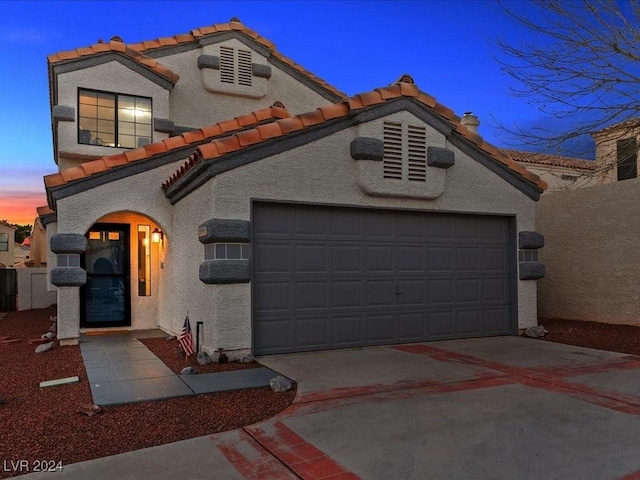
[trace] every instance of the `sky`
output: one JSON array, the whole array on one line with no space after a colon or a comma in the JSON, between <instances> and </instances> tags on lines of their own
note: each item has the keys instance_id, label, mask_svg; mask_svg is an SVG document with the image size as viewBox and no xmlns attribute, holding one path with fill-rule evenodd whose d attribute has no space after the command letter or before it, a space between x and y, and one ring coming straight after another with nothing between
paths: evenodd
<instances>
[{"instance_id":1,"label":"sky","mask_svg":"<svg viewBox=\"0 0 640 480\"><path fill-rule=\"evenodd\" d=\"M498 147L513 148L498 129L498 121L507 125L536 123L541 117L536 106L510 94L511 81L494 59L496 48L493 42L497 34L521 40L524 32L507 20L496 3L482 0L360 1L230 1L103 1L16 1L3 3L0 21L0 138L0 219L19 224L33 224L36 207L46 205L43 176L58 171L53 159L47 64L47 54L93 45L100 39L108 40L116 35L131 43L188 32L195 28L228 22L233 16L274 43L280 52L350 96L392 83L405 73L412 75L418 87L458 114L471 111L480 118L479 134Z\"/></svg>"}]
</instances>

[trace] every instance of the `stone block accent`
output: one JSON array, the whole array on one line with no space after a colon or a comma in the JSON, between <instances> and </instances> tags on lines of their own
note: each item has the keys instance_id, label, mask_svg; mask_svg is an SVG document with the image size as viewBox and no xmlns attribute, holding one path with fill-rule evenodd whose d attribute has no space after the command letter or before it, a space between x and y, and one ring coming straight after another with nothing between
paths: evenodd
<instances>
[{"instance_id":1,"label":"stone block accent","mask_svg":"<svg viewBox=\"0 0 640 480\"><path fill-rule=\"evenodd\" d=\"M50 247L53 252L57 254L80 254L85 252L87 248L87 240L83 235L77 234L54 234L50 241Z\"/></svg>"},{"instance_id":2,"label":"stone block accent","mask_svg":"<svg viewBox=\"0 0 640 480\"><path fill-rule=\"evenodd\" d=\"M270 66L269 65L265 65L253 63L252 66L252 72L253 76L269 79L270 78L272 74L272 70Z\"/></svg>"},{"instance_id":3,"label":"stone block accent","mask_svg":"<svg viewBox=\"0 0 640 480\"><path fill-rule=\"evenodd\" d=\"M540 262L519 262L519 280L537 280L545 277L545 265Z\"/></svg>"},{"instance_id":4,"label":"stone block accent","mask_svg":"<svg viewBox=\"0 0 640 480\"><path fill-rule=\"evenodd\" d=\"M62 105L55 105L52 109L52 114L53 120L58 121L62 121L75 122L75 108L70 106Z\"/></svg>"},{"instance_id":5,"label":"stone block accent","mask_svg":"<svg viewBox=\"0 0 640 480\"><path fill-rule=\"evenodd\" d=\"M174 131L175 127L174 122L166 118L162 118L154 117L153 121L154 123L154 131L170 134Z\"/></svg>"},{"instance_id":6,"label":"stone block accent","mask_svg":"<svg viewBox=\"0 0 640 480\"><path fill-rule=\"evenodd\" d=\"M365 137L358 137L351 141L350 146L350 151L351 157L355 160L369 160L382 161L384 156L384 145L383 141L375 138Z\"/></svg>"},{"instance_id":7,"label":"stone block accent","mask_svg":"<svg viewBox=\"0 0 640 480\"><path fill-rule=\"evenodd\" d=\"M235 242L250 243L250 222L245 220L225 219L218 219L214 218L205 222L199 226L198 233L199 239L201 243L206 244L217 242Z\"/></svg>"},{"instance_id":8,"label":"stone block accent","mask_svg":"<svg viewBox=\"0 0 640 480\"><path fill-rule=\"evenodd\" d=\"M206 69L204 68L220 70L220 59L218 56L208 55L203 54L198 57L197 61L197 65L199 69Z\"/></svg>"},{"instance_id":9,"label":"stone block accent","mask_svg":"<svg viewBox=\"0 0 640 480\"><path fill-rule=\"evenodd\" d=\"M455 157L454 152L445 148L438 147L432 146L427 146L427 166L445 169L452 167L455 163Z\"/></svg>"},{"instance_id":10,"label":"stone block accent","mask_svg":"<svg viewBox=\"0 0 640 480\"><path fill-rule=\"evenodd\" d=\"M518 241L520 249L538 249L544 247L544 236L538 232L532 231L521 231L518 235Z\"/></svg>"},{"instance_id":11,"label":"stone block accent","mask_svg":"<svg viewBox=\"0 0 640 480\"><path fill-rule=\"evenodd\" d=\"M56 267L51 270L50 279L52 284L58 286L80 286L85 284L87 279L87 275L84 269L77 267Z\"/></svg>"},{"instance_id":12,"label":"stone block accent","mask_svg":"<svg viewBox=\"0 0 640 480\"><path fill-rule=\"evenodd\" d=\"M251 275L249 260L207 260L200 265L199 272L199 277L202 282L208 284L249 283Z\"/></svg>"}]
</instances>

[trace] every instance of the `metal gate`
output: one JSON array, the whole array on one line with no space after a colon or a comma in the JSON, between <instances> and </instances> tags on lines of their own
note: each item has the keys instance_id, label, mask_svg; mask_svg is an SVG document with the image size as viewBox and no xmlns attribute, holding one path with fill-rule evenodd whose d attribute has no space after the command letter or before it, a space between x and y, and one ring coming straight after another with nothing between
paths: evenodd
<instances>
[{"instance_id":1,"label":"metal gate","mask_svg":"<svg viewBox=\"0 0 640 480\"><path fill-rule=\"evenodd\" d=\"M13 269L0 269L0 312L15 311L17 303L17 270Z\"/></svg>"}]
</instances>

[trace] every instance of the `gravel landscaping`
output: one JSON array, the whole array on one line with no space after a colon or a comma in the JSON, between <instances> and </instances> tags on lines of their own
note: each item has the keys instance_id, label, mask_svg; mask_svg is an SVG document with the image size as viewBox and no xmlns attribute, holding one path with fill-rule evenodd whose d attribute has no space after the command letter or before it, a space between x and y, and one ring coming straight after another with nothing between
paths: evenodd
<instances>
[{"instance_id":1,"label":"gravel landscaping","mask_svg":"<svg viewBox=\"0 0 640 480\"><path fill-rule=\"evenodd\" d=\"M55 314L54 308L9 313L0 320L0 338L19 339L16 343L0 343L0 369L2 376L0 383L0 465L26 460L31 465L36 461L61 461L63 465L177 441L245 426L275 415L291 404L295 396L295 391L276 394L269 387L104 408L97 414L90 416L92 399L79 347L57 345L50 351L40 354L34 354L36 345L27 343L29 339L39 338L50 327L49 316ZM178 343L161 338L142 341L173 370L179 372L185 365L185 358L178 355ZM243 364L235 362L224 365L212 364L201 368L192 355L188 363L203 373L233 369L259 367L259 363ZM40 389L39 382L78 375L80 383ZM7 478L19 474L8 468L0 468L0 478Z\"/></svg>"}]
</instances>

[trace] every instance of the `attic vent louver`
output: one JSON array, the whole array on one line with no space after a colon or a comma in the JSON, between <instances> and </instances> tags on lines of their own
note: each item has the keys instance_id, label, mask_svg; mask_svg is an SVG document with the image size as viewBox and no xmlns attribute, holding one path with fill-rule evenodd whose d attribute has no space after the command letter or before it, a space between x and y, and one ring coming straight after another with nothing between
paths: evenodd
<instances>
[{"instance_id":1,"label":"attic vent louver","mask_svg":"<svg viewBox=\"0 0 640 480\"><path fill-rule=\"evenodd\" d=\"M385 178L402 180L402 124L391 122L384 122L383 129L384 152L383 163L383 177Z\"/></svg>"},{"instance_id":2,"label":"attic vent louver","mask_svg":"<svg viewBox=\"0 0 640 480\"><path fill-rule=\"evenodd\" d=\"M251 51L242 50L238 50L238 84L245 86L252 86L252 66Z\"/></svg>"},{"instance_id":3,"label":"attic vent louver","mask_svg":"<svg viewBox=\"0 0 640 480\"><path fill-rule=\"evenodd\" d=\"M424 127L414 126L408 125L408 180L426 182L426 131Z\"/></svg>"},{"instance_id":4,"label":"attic vent louver","mask_svg":"<svg viewBox=\"0 0 640 480\"><path fill-rule=\"evenodd\" d=\"M235 83L234 64L234 53L233 48L224 46L220 46L220 81L223 83Z\"/></svg>"}]
</instances>

